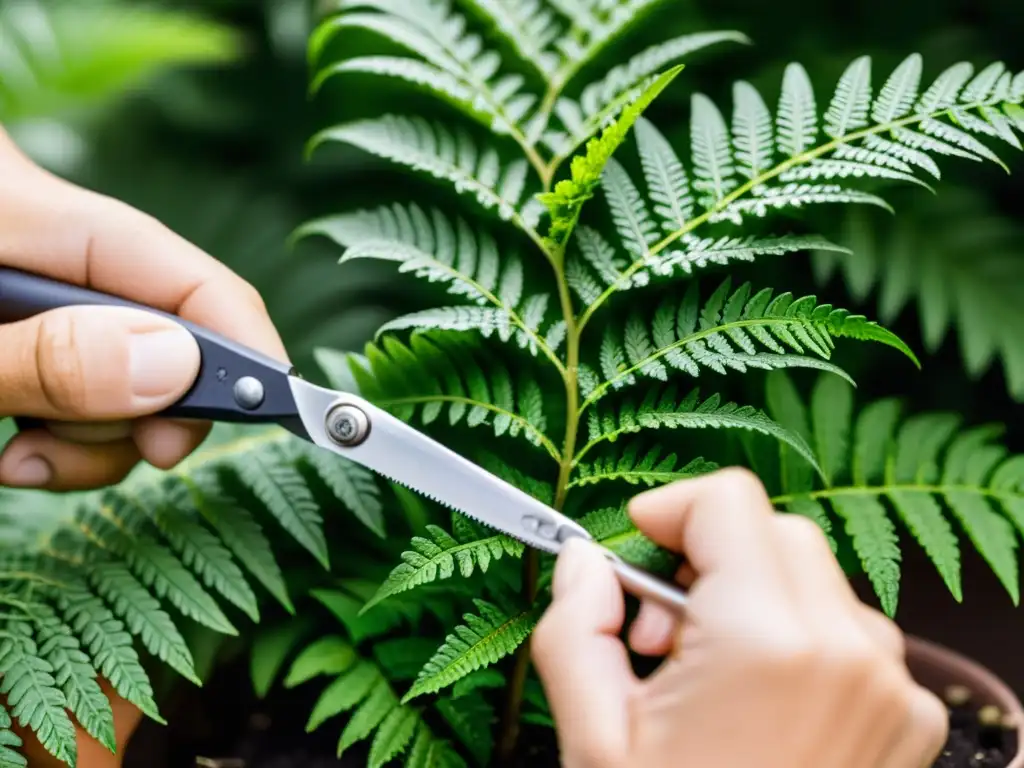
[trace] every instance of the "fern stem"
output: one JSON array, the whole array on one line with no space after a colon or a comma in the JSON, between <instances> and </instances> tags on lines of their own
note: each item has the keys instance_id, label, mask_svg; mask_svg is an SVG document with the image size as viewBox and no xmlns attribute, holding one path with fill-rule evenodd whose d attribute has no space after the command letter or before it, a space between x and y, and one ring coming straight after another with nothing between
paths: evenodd
<instances>
[{"instance_id":1,"label":"fern stem","mask_svg":"<svg viewBox=\"0 0 1024 768\"><path fill-rule=\"evenodd\" d=\"M705 223L715 215L755 188L777 177L791 168L811 161L837 148L842 144L849 144L869 136L882 133L929 119L936 119L950 112L947 108L928 114L914 114L888 123L872 126L845 135L788 159L768 171L746 182L724 197L702 214L692 219L683 227L667 235L649 249L648 254L633 263L586 309L579 322L580 329L586 326L593 315L608 299L615 292L652 258L674 242ZM985 106L984 101L967 105L958 105L957 109L968 110Z\"/></svg>"},{"instance_id":2,"label":"fern stem","mask_svg":"<svg viewBox=\"0 0 1024 768\"><path fill-rule=\"evenodd\" d=\"M580 345L580 336L568 284L564 272L564 252L550 251L545 247L545 253L553 265L563 319L566 325L566 363L561 369L566 395L566 420L564 438L555 490L554 508L560 511L564 505L569 489L569 480L573 466L572 460L577 438L580 411L579 406L578 373ZM498 743L499 764L510 766L516 755L520 730L521 711L526 681L530 666L530 639L528 638L516 651L506 694L506 700L501 719ZM523 581L525 597L531 606L536 600L539 580L539 552L528 548L523 557Z\"/></svg>"}]
</instances>

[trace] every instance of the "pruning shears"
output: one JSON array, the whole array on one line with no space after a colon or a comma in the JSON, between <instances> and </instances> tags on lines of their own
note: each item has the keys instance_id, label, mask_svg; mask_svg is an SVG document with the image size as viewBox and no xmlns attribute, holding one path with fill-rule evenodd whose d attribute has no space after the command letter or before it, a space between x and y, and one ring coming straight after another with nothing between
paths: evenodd
<instances>
[{"instance_id":1,"label":"pruning shears","mask_svg":"<svg viewBox=\"0 0 1024 768\"><path fill-rule=\"evenodd\" d=\"M290 366L171 314L82 287L4 267L0 271L0 321L18 321L52 309L75 305L121 306L153 312L177 322L193 335L201 352L201 366L194 384L180 400L157 416L249 424L277 424L321 448L356 463L539 550L557 555L566 541L574 537L593 540L591 534L573 520L485 470L359 396L318 386L305 380ZM684 608L688 599L682 589L626 562L609 550L604 550L624 589L637 596L652 599L675 611Z\"/></svg>"}]
</instances>

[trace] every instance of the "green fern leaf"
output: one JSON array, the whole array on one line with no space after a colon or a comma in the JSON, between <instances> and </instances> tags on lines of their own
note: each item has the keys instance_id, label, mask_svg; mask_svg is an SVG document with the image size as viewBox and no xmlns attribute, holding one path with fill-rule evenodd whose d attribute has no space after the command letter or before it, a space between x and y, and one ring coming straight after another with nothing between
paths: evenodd
<instances>
[{"instance_id":1,"label":"green fern leaf","mask_svg":"<svg viewBox=\"0 0 1024 768\"><path fill-rule=\"evenodd\" d=\"M271 443L262 446L226 462L288 533L292 535L325 569L329 568L328 550L322 527L322 519L317 502L300 472L288 459L287 449L280 445Z\"/></svg>"},{"instance_id":2,"label":"green fern leaf","mask_svg":"<svg viewBox=\"0 0 1024 768\"><path fill-rule=\"evenodd\" d=\"M992 442L1003 430L989 426L962 430L960 418L953 414L921 414L901 420L899 402L881 399L863 408L855 420L849 439L848 397L826 389L839 386L820 381L812 398L813 428L821 461L832 483L819 491L806 486L775 499L775 503L815 519L827 519L829 507L845 521L846 528L887 613L896 611L900 574L901 549L890 516L898 516L932 561L955 599L962 600L960 544L950 521L954 520L993 570L1015 603L1019 600L1019 575L1016 560L1017 539L1014 530L1024 531L1024 457L1008 456L1006 448Z\"/></svg>"},{"instance_id":3,"label":"green fern leaf","mask_svg":"<svg viewBox=\"0 0 1024 768\"><path fill-rule=\"evenodd\" d=\"M740 226L748 216L758 217L819 204L857 204L892 209L883 198L857 187L858 180L919 183L914 168L939 176L932 154L1003 163L981 138L998 138L1016 147L1021 144L1014 132L1017 123L1006 116L1023 100L1004 77L1005 88L985 87L989 74L977 88L964 87L971 65L962 63L945 70L919 98L922 63L920 56L913 53L887 79L876 99L872 97L870 58L858 57L843 73L823 119L827 141L821 141L814 90L805 70L797 63L787 66L775 122L774 148L764 102L747 83L735 87L731 137L721 110L706 95L693 95L690 138L693 172L687 177L689 196L676 189L675 200L693 200L695 210L655 242L649 243L588 308L584 321L615 291L631 287L635 275L679 241L685 245L702 225L719 223ZM649 193L658 205L665 186L649 182ZM776 151L783 156L782 162L767 161Z\"/></svg>"},{"instance_id":4,"label":"green fern leaf","mask_svg":"<svg viewBox=\"0 0 1024 768\"><path fill-rule=\"evenodd\" d=\"M419 117L388 115L380 118L364 120L323 130L310 140L309 153L328 141L348 144L374 155L452 184L457 192L472 195L485 210L495 209L503 220L517 220L526 190L528 163L524 160L515 160L504 164L495 148L480 149L475 140L462 130L453 132L444 126Z\"/></svg>"},{"instance_id":5,"label":"green fern leaf","mask_svg":"<svg viewBox=\"0 0 1024 768\"><path fill-rule=\"evenodd\" d=\"M456 699L439 699L434 706L445 720L459 740L471 754L479 765L490 765L494 743L492 731L497 718L493 708L482 696L470 694Z\"/></svg>"},{"instance_id":6,"label":"green fern leaf","mask_svg":"<svg viewBox=\"0 0 1024 768\"><path fill-rule=\"evenodd\" d=\"M367 697L376 685L386 685L377 667L370 662L360 660L346 670L323 691L314 706L306 726L306 732L313 732L329 719L352 709Z\"/></svg>"},{"instance_id":7,"label":"green fern leaf","mask_svg":"<svg viewBox=\"0 0 1024 768\"><path fill-rule=\"evenodd\" d=\"M379 678L347 723L340 737L336 753L339 758L353 745L369 737L399 705L398 697L385 679Z\"/></svg>"},{"instance_id":8,"label":"green fern leaf","mask_svg":"<svg viewBox=\"0 0 1024 768\"><path fill-rule=\"evenodd\" d=\"M601 368L604 378L585 399L584 409L611 391L634 385L641 376L667 382L670 368L697 377L705 367L723 375L730 369L745 372L751 368L769 370L794 367L810 367L831 372L852 383L848 374L829 362L836 337L880 342L893 347L917 362L912 352L898 337L880 326L828 304L818 305L813 295L796 300L788 293L773 298L771 288L752 294L749 282L732 291L729 277L702 304L698 284L692 282L680 304L668 298L659 307L648 325L637 312L630 317L622 337L606 332L601 349ZM799 354L786 354L787 347Z\"/></svg>"},{"instance_id":9,"label":"green fern leaf","mask_svg":"<svg viewBox=\"0 0 1024 768\"><path fill-rule=\"evenodd\" d=\"M166 599L184 615L221 633L237 636L237 631L214 601L180 561L157 541L144 539L136 542L126 558L129 566L142 583L151 588L157 597Z\"/></svg>"},{"instance_id":10,"label":"green fern leaf","mask_svg":"<svg viewBox=\"0 0 1024 768\"><path fill-rule=\"evenodd\" d=\"M68 765L76 765L77 751L75 728L66 711L68 703L53 674L53 668L40 654L29 625L19 622L10 622L0 648L0 695L5 696L12 715L22 727L31 729L47 752Z\"/></svg>"},{"instance_id":11,"label":"green fern leaf","mask_svg":"<svg viewBox=\"0 0 1024 768\"><path fill-rule=\"evenodd\" d=\"M901 555L894 526L881 503L875 498L856 496L838 496L832 499L833 508L845 521L845 531L850 536L861 563L881 601L883 610L891 616L896 614L900 574L899 565Z\"/></svg>"},{"instance_id":12,"label":"green fern leaf","mask_svg":"<svg viewBox=\"0 0 1024 768\"><path fill-rule=\"evenodd\" d=\"M136 706L149 717L159 723L166 723L159 713L149 678L139 661L130 636L122 624L102 601L80 584L63 584L57 595L57 605L65 621L82 641L82 647L88 651L95 669L111 684L118 695Z\"/></svg>"},{"instance_id":13,"label":"green fern leaf","mask_svg":"<svg viewBox=\"0 0 1024 768\"><path fill-rule=\"evenodd\" d=\"M699 457L681 466L675 453L664 454L658 447L643 451L637 443L628 447L618 456L608 456L595 459L592 463L578 464L575 468L575 477L567 484L569 488L611 481L624 481L632 485L644 485L651 487L714 472L718 466Z\"/></svg>"},{"instance_id":14,"label":"green fern leaf","mask_svg":"<svg viewBox=\"0 0 1024 768\"><path fill-rule=\"evenodd\" d=\"M591 128L593 119L599 115L607 117L607 109L627 96L651 77L656 75L670 65L676 65L686 56L724 42L748 44L752 41L746 36L736 31L716 31L683 35L655 44L632 56L626 61L614 66L597 80L587 84L583 89L577 102L562 95L555 109L570 138L576 141L584 140L598 128ZM559 153L565 153L565 140L550 145Z\"/></svg>"},{"instance_id":15,"label":"green fern leaf","mask_svg":"<svg viewBox=\"0 0 1024 768\"><path fill-rule=\"evenodd\" d=\"M546 294L523 295L524 266L515 253L500 255L495 238L486 232L477 234L460 218L453 223L433 208L428 214L416 205L407 207L397 206L330 217L307 223L295 236L323 235L346 248L341 262L366 258L398 262L400 272L411 272L418 278L447 285L449 293L462 296L479 306L433 309L394 319L379 329L378 335L407 328L464 331L475 330L487 337L495 334L505 342L514 337L519 345L535 355L540 351L559 364L548 344L543 341L541 329L549 300Z\"/></svg>"},{"instance_id":16,"label":"green fern leaf","mask_svg":"<svg viewBox=\"0 0 1024 768\"><path fill-rule=\"evenodd\" d=\"M287 591L287 587L266 535L260 525L240 502L220 486L215 479L200 475L196 478L179 477L182 486L190 490L198 511L218 533L222 541L248 570L287 611L294 614L294 608ZM183 503L177 495L178 503Z\"/></svg>"},{"instance_id":17,"label":"green fern leaf","mask_svg":"<svg viewBox=\"0 0 1024 768\"><path fill-rule=\"evenodd\" d=\"M636 528L624 506L601 509L589 513L580 520L581 525L591 533L595 540L630 564L657 573L670 573L678 564L678 556L658 546Z\"/></svg>"},{"instance_id":18,"label":"green fern leaf","mask_svg":"<svg viewBox=\"0 0 1024 768\"><path fill-rule=\"evenodd\" d=\"M422 423L430 425L447 411L449 425L464 423L470 427L486 424L492 427L496 436L522 437L534 445L542 447L554 458L560 455L558 449L545 434L547 424L541 387L526 370L521 371L516 382L500 361L469 344L452 337L412 335L408 347L387 336L380 347L370 343L366 348L366 368L353 361L353 372L365 397L405 420L412 420L418 410Z\"/></svg>"},{"instance_id":19,"label":"green fern leaf","mask_svg":"<svg viewBox=\"0 0 1024 768\"><path fill-rule=\"evenodd\" d=\"M546 7L543 0L471 0L471 3L487 15L496 31L513 45L522 60L536 68L549 83L558 65L558 56L551 50L551 46L563 33L562 27L554 13Z\"/></svg>"},{"instance_id":20,"label":"green fern leaf","mask_svg":"<svg viewBox=\"0 0 1024 768\"><path fill-rule=\"evenodd\" d=\"M415 709L403 706L396 706L385 717L377 730L371 746L368 762L369 768L381 768L402 753L410 746L419 722L419 714Z\"/></svg>"},{"instance_id":21,"label":"green fern leaf","mask_svg":"<svg viewBox=\"0 0 1024 768\"><path fill-rule=\"evenodd\" d=\"M509 615L490 603L478 599L474 601L478 614L464 614L465 624L458 626L424 667L413 686L403 699L403 703L424 694L434 693L453 684L470 673L487 665L495 663L513 652L524 642L537 622L537 617L530 611Z\"/></svg>"},{"instance_id":22,"label":"green fern leaf","mask_svg":"<svg viewBox=\"0 0 1024 768\"><path fill-rule=\"evenodd\" d=\"M9 713L3 704L0 704L0 768L27 768L27 759L18 751L23 745L22 739L11 730L13 723Z\"/></svg>"},{"instance_id":23,"label":"green fern leaf","mask_svg":"<svg viewBox=\"0 0 1024 768\"><path fill-rule=\"evenodd\" d=\"M358 658L355 650L349 642L340 637L328 636L317 640L302 650L292 663L283 683L286 688L294 687L322 675L339 675L350 669Z\"/></svg>"},{"instance_id":24,"label":"green fern leaf","mask_svg":"<svg viewBox=\"0 0 1024 768\"><path fill-rule=\"evenodd\" d=\"M956 330L961 358L970 376L977 377L1001 362L1010 395L1024 401L1024 351L1013 330L1024 321L1024 310L1013 288L1024 279L1024 266L1016 256L1022 233L1015 221L998 216L989 203L967 188L956 188L916 206L906 217L889 224L856 210L845 217L843 242L857 246L852 255L837 259L832 254L814 253L816 279L824 286L840 269L852 296L861 302L873 292L877 294L877 310L882 323L892 323L915 303L925 349L934 353ZM953 215L974 221L969 234L956 224Z\"/></svg>"},{"instance_id":25,"label":"green fern leaf","mask_svg":"<svg viewBox=\"0 0 1024 768\"><path fill-rule=\"evenodd\" d=\"M458 572L461 577L468 578L478 569L485 574L492 560L499 560L505 555L516 558L521 557L523 552L523 543L504 535L496 535L481 539L462 541L453 537L437 526L430 525L426 527L430 538L417 536L412 539L412 549L402 553L403 563L394 569L375 595L367 604L364 610L368 610L379 602L389 597L415 588L420 585L451 578Z\"/></svg>"},{"instance_id":26,"label":"green fern leaf","mask_svg":"<svg viewBox=\"0 0 1024 768\"><path fill-rule=\"evenodd\" d=\"M434 738L425 725L421 725L418 732L406 763L406 768L466 768L466 763L448 743Z\"/></svg>"},{"instance_id":27,"label":"green fern leaf","mask_svg":"<svg viewBox=\"0 0 1024 768\"><path fill-rule=\"evenodd\" d=\"M466 16L452 9L451 3L443 0L428 0L414 5L386 0L361 2L340 2L337 7L342 13L329 17L318 26L310 40L309 55L312 62L317 62L328 44L343 30L352 28L370 31L398 44L425 60L426 64L413 59L390 57L359 57L328 66L317 74L312 86L315 91L330 77L343 72L362 72L402 78L441 94L472 116L481 116L496 134L518 133L520 122L538 100L536 95L523 91L524 78L516 73L500 74L503 67L500 56L485 46L479 35L469 31ZM364 9L368 7L378 12L344 12L350 9ZM489 9L506 5L491 0Z\"/></svg>"},{"instance_id":28,"label":"green fern leaf","mask_svg":"<svg viewBox=\"0 0 1024 768\"><path fill-rule=\"evenodd\" d=\"M108 602L116 615L123 619L129 630L138 637L152 654L169 665L184 677L197 685L201 684L194 671L192 656L183 638L171 619L158 602L124 565L112 562L105 562L92 565L89 576L98 594Z\"/></svg>"},{"instance_id":29,"label":"green fern leaf","mask_svg":"<svg viewBox=\"0 0 1024 768\"><path fill-rule=\"evenodd\" d=\"M671 428L698 429L739 429L757 432L774 438L789 445L820 472L812 452L803 438L784 428L762 412L750 406L740 406L734 403L722 403L720 395L714 395L701 402L698 390L694 390L680 401L674 386L663 390L652 390L639 405L628 401L615 409L608 409L602 413L595 409L590 409L588 418L589 442L575 455L574 464L578 464L586 454L604 442L614 441L622 435L635 433L645 429Z\"/></svg>"},{"instance_id":30,"label":"green fern leaf","mask_svg":"<svg viewBox=\"0 0 1024 768\"><path fill-rule=\"evenodd\" d=\"M386 535L380 491L373 473L356 463L329 453L311 444L294 442L290 444L297 450L304 460L312 466L334 495L370 530L382 538Z\"/></svg>"},{"instance_id":31,"label":"green fern leaf","mask_svg":"<svg viewBox=\"0 0 1024 768\"><path fill-rule=\"evenodd\" d=\"M161 532L178 553L183 564L197 573L207 585L243 611L254 621L259 622L257 599L240 569L233 560L227 546L199 522L201 517L188 495L187 487L180 484L174 484L169 488L162 488L164 498L154 498L155 494L149 493L143 506L149 509L154 521Z\"/></svg>"},{"instance_id":32,"label":"green fern leaf","mask_svg":"<svg viewBox=\"0 0 1024 768\"><path fill-rule=\"evenodd\" d=\"M593 196L608 162L617 148L622 144L636 120L678 74L683 67L676 66L656 78L633 103L624 109L619 117L602 131L601 135L588 141L585 154L576 156L571 162L571 177L557 183L552 192L537 196L550 213L551 223L546 239L556 251L563 251L574 229L584 203Z\"/></svg>"},{"instance_id":33,"label":"green fern leaf","mask_svg":"<svg viewBox=\"0 0 1024 768\"><path fill-rule=\"evenodd\" d=\"M374 643L373 654L377 662L391 682L402 680L412 680L436 649L436 641L428 638L418 637L401 637Z\"/></svg>"},{"instance_id":34,"label":"green fern leaf","mask_svg":"<svg viewBox=\"0 0 1024 768\"><path fill-rule=\"evenodd\" d=\"M113 714L109 701L98 683L96 672L89 657L82 650L73 630L63 622L50 606L43 603L34 603L32 609L39 655L49 663L56 682L63 692L69 709L81 727L90 735L113 753L116 748Z\"/></svg>"}]
</instances>

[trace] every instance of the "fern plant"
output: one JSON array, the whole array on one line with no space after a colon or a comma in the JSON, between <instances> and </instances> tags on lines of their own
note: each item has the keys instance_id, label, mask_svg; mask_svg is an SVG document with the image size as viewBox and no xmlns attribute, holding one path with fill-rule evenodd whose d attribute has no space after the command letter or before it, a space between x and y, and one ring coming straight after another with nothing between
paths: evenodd
<instances>
[{"instance_id":1,"label":"fern plant","mask_svg":"<svg viewBox=\"0 0 1024 768\"><path fill-rule=\"evenodd\" d=\"M705 32L664 41L593 77L603 53L657 8L656 0L336 0L309 43L315 86L356 73L423 90L451 108L448 122L395 114L327 128L310 142L351 145L451 189L466 205L407 200L312 221L298 235L325 235L340 246L342 262L372 258L437 288L439 305L389 321L363 352L320 356L333 384L356 391L446 441L532 495L581 519L596 538L631 562L668 573L675 559L638 534L622 510L635 489L698 475L745 454L770 485L778 507L817 519L839 548L850 544L888 611L896 611L900 547L894 521L903 521L959 598L959 527L1016 599L1015 533L1024 499L1020 457L1007 457L990 428L956 435L949 418L931 414L899 420L893 403L869 404L854 421L849 376L833 359L841 341L873 342L916 365L914 351L885 327L817 298L746 282L739 273L752 260L848 250L791 222L808 205L888 206L883 191L894 183L929 187L943 158L1000 161L991 144L1018 145L1024 78L999 64L950 66L926 81L922 57L911 55L877 85L869 58L856 59L824 98L799 63L787 66L776 99L737 82L730 116L704 94L690 96L688 154L644 113L663 92L681 92L680 62L691 53L749 40L738 32ZM0 550L0 767L25 764L15 723L68 765L76 764L74 723L110 747L113 727L97 678L159 720L153 665L199 682L189 630L234 635L268 598L295 612L282 552L291 544L322 570L331 563L324 526L339 507L380 536L385 525L383 490L369 474L280 433L221 430L203 451L169 474L143 469L117 488L53 501L48 521ZM339 544L353 575L311 594L342 625L300 649L283 678L291 686L327 677L309 727L326 727L343 714L338 750L366 747L371 765L439 766L512 762L522 728L551 729L550 714L529 665L528 638L544 606L550 559L395 487L393 496L415 529L409 543L388 562L360 546ZM336 58L333 47L348 29L378 35L406 52ZM809 368L821 377L806 407L787 377ZM4 531L18 528L11 512L39 495L4 493ZM768 390L763 409L738 386L766 373ZM289 533L272 548L267 523Z\"/></svg>"},{"instance_id":2,"label":"fern plant","mask_svg":"<svg viewBox=\"0 0 1024 768\"><path fill-rule=\"evenodd\" d=\"M521 436L532 449L507 454L504 473L530 493L582 519L607 544L647 567L672 567L667 554L641 542L611 497L710 470L712 449L729 458L727 435L765 454L765 439L779 447L786 484L778 505L823 524L839 516L887 611L895 611L900 551L883 499L893 504L959 597L957 541L939 502L946 505L1016 598L1012 524L1019 500L1015 459L997 477L979 463L993 445L957 442L940 479L932 468L936 459L920 442L918 422L909 422L894 446L896 469L864 465L869 448L886 445L880 407L868 410L851 460L846 452L849 375L832 359L841 339L878 342L919 363L909 346L879 324L812 296L801 297L734 278L747 262L802 252L845 258L849 249L783 222L816 205L872 206L892 211L884 191L896 183L932 189L941 161L955 158L1002 163L993 143L1020 148L1024 78L997 62L978 69L963 61L926 78L923 57L913 53L879 81L867 56L852 61L825 96L798 62L786 67L777 97L768 98L745 81L734 84L730 114L703 93L690 96L688 154L644 113L665 89L678 89L682 58L707 46L748 41L737 32L700 33L659 43L587 82L580 82L599 52L658 6L657 0L563 2L335 0L310 41L315 91L337 77L372 76L431 94L449 107L450 120L391 114L328 127L310 139L310 152L332 142L345 144L448 187L467 202L457 213L442 204L405 200L310 221L297 235L328 237L341 247L341 262L375 258L439 287L439 305L390 320L361 354L350 354L350 386L395 414L477 453L453 428L485 428L503 449ZM506 609L477 607L424 664L402 701L444 701L458 683L495 668L504 682L495 759L508 762L515 753L529 673L528 619L542 606L547 561L491 531L469 540L461 532L436 527L416 539L365 607L368 616L415 591L480 574L493 560L522 559L521 580L513 587L497 575L485 588L514 602ZM736 400L722 391L738 375L803 368L824 372L810 430L789 414ZM403 54L345 56L340 41L349 29L376 35L399 47ZM587 491L600 482L604 509L588 510ZM998 512L984 500L1007 500ZM681 440L675 430L702 430Z\"/></svg>"}]
</instances>

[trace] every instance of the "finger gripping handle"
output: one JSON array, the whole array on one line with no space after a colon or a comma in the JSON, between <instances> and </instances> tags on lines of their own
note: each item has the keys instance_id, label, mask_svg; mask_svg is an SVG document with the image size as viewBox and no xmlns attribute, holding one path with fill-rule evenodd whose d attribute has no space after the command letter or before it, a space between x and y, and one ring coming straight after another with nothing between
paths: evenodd
<instances>
[{"instance_id":1,"label":"finger gripping handle","mask_svg":"<svg viewBox=\"0 0 1024 768\"><path fill-rule=\"evenodd\" d=\"M289 382L292 367L174 315L121 298L10 268L0 268L0 322L17 322L48 311L69 306L114 306L146 311L174 321L190 332L198 344L201 355L200 370L192 386L181 399L158 415L167 417L249 423L277 422L295 415L296 408Z\"/></svg>"}]
</instances>

